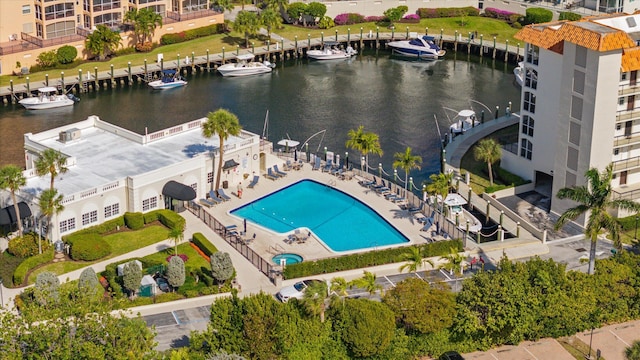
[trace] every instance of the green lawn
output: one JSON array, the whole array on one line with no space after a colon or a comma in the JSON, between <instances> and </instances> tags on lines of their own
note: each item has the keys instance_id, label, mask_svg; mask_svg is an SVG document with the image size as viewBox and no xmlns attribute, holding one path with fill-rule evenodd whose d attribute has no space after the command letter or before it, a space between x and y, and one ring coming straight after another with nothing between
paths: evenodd
<instances>
[{"instance_id":1,"label":"green lawn","mask_svg":"<svg viewBox=\"0 0 640 360\"><path fill-rule=\"evenodd\" d=\"M138 249L158 242L169 238L169 229L161 225L151 225L137 231L123 231L105 236L104 239L111 247L112 252L109 256L93 262L66 261L61 263L51 263L38 268L30 273L27 280L29 284L33 284L38 274L48 271L54 272L55 274L60 275L85 267L94 263L100 262Z\"/></svg>"},{"instance_id":2,"label":"green lawn","mask_svg":"<svg viewBox=\"0 0 640 360\"><path fill-rule=\"evenodd\" d=\"M226 53L235 52L238 45L242 51L245 45L243 34L232 31L228 34L218 34L181 43L158 47L147 53L138 53L120 56L102 62L92 61L86 61L72 68L62 70L58 69L52 69L35 73L29 75L30 82L43 81L46 73L52 78L59 78L61 70L68 76L76 77L79 69L93 72L96 66L100 72L109 70L112 63L115 68L126 68L129 61L134 66L143 66L145 58L150 63L154 63L158 53L162 53L166 61L176 59L179 53L181 59L194 53L197 57L206 55L207 48L213 54L222 52L223 46ZM408 26L410 32L424 33L427 26L431 35L439 36L442 28L445 35L454 35L456 29L462 36L467 37L469 32L478 31L478 35L483 34L486 44L492 44L495 35L498 42L504 43L507 39L515 46L518 41L512 37L518 30L511 27L504 22L498 20L482 17L465 17L465 24L461 25L460 18L447 18L425 19L416 24L410 24L400 23L396 24L396 34L403 37ZM353 35L359 34L361 26L364 34L370 31L376 31L376 23L365 23L361 24L339 26L329 29L312 29L289 25L285 25L280 29L276 29L272 32L292 41L298 36L298 41L306 41L308 34L313 38L320 38L323 31L326 40L334 36L337 29L339 35L346 35L349 27ZM14 83L25 83L26 79L13 76L5 75L0 77L0 86L8 86L9 80L13 78ZM266 36L256 36L249 39L257 46L266 45ZM379 32L392 32L387 27L381 27Z\"/></svg>"},{"instance_id":3,"label":"green lawn","mask_svg":"<svg viewBox=\"0 0 640 360\"><path fill-rule=\"evenodd\" d=\"M178 245L178 254L184 254L189 258L185 264L188 274L189 269L199 269L203 267L207 269L211 268L209 262L199 254L191 246L187 241ZM143 259L147 263L155 263L167 265L166 257L175 254L174 246L156 253L144 257Z\"/></svg>"}]
</instances>

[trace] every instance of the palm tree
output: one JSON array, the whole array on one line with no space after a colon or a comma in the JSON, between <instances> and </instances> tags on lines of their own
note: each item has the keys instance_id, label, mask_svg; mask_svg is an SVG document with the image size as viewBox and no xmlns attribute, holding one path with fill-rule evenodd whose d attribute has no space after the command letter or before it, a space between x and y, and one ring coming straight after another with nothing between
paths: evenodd
<instances>
[{"instance_id":1,"label":"palm tree","mask_svg":"<svg viewBox=\"0 0 640 360\"><path fill-rule=\"evenodd\" d=\"M303 298L303 302L308 311L313 314L316 315L316 314L320 316L320 321L324 323L325 317L325 313L327 306L326 300L327 300L329 296L327 283L324 281L316 281L310 283L306 289L305 287Z\"/></svg>"},{"instance_id":2,"label":"palm tree","mask_svg":"<svg viewBox=\"0 0 640 360\"><path fill-rule=\"evenodd\" d=\"M162 16L154 11L150 8L143 8L139 10L135 8L133 8L126 13L123 21L133 23L134 28L134 32L136 36L136 44L145 44L148 37L151 43L156 27L158 26L162 27Z\"/></svg>"},{"instance_id":3,"label":"palm tree","mask_svg":"<svg viewBox=\"0 0 640 360\"><path fill-rule=\"evenodd\" d=\"M334 295L339 297L343 297L348 295L347 291L348 285L347 281L344 278L340 277L336 277L331 280L330 291L330 293Z\"/></svg>"},{"instance_id":4,"label":"palm tree","mask_svg":"<svg viewBox=\"0 0 640 360\"><path fill-rule=\"evenodd\" d=\"M380 145L379 137L377 134L370 132L365 132L362 125L356 130L350 129L347 134L348 138L346 143L346 147L353 149L361 153L365 158L366 170L368 173L368 165L369 161L368 157L370 153L382 156L383 152Z\"/></svg>"},{"instance_id":5,"label":"palm tree","mask_svg":"<svg viewBox=\"0 0 640 360\"><path fill-rule=\"evenodd\" d=\"M407 262L399 268L400 272L406 271L415 273L426 263L430 264L432 268L434 265L433 261L425 258L423 252L419 248L414 246L409 248L407 253L402 254L401 260Z\"/></svg>"},{"instance_id":6,"label":"palm tree","mask_svg":"<svg viewBox=\"0 0 640 360\"><path fill-rule=\"evenodd\" d=\"M235 8L231 0L216 0L212 3L219 8L224 12L225 11L232 12L234 9Z\"/></svg>"},{"instance_id":7,"label":"palm tree","mask_svg":"<svg viewBox=\"0 0 640 360\"><path fill-rule=\"evenodd\" d=\"M48 235L51 228L51 220L53 216L63 211L64 207L62 203L63 197L56 189L52 188L52 189L43 190L40 195L39 204L42 215L46 217L47 221L47 233L45 234L45 238L49 239ZM39 242L39 253L42 253L40 241L40 236L38 236Z\"/></svg>"},{"instance_id":8,"label":"palm tree","mask_svg":"<svg viewBox=\"0 0 640 360\"><path fill-rule=\"evenodd\" d=\"M176 257L178 254L177 250L177 246L184 238L184 228L181 226L177 226L173 228L172 228L169 233L169 237L171 238L174 243L175 253Z\"/></svg>"},{"instance_id":9,"label":"palm tree","mask_svg":"<svg viewBox=\"0 0 640 360\"><path fill-rule=\"evenodd\" d=\"M23 229L19 208L16 196L16 192L22 187L26 185L26 179L21 169L14 165L6 165L0 169L0 189L7 189L11 192L11 196L17 220L18 228L18 236L22 237Z\"/></svg>"},{"instance_id":10,"label":"palm tree","mask_svg":"<svg viewBox=\"0 0 640 360\"><path fill-rule=\"evenodd\" d=\"M96 29L92 31L85 41L85 48L98 57L99 60L102 60L116 50L121 44L122 39L118 33L110 29L104 25L97 25Z\"/></svg>"},{"instance_id":11,"label":"palm tree","mask_svg":"<svg viewBox=\"0 0 640 360\"><path fill-rule=\"evenodd\" d=\"M407 147L404 153L399 152L394 154L395 160L392 165L394 169L398 168L402 168L404 170L405 174L404 190L407 191L408 181L408 176L409 172L413 169L421 169L422 158L419 156L411 154L411 148Z\"/></svg>"},{"instance_id":12,"label":"palm tree","mask_svg":"<svg viewBox=\"0 0 640 360\"><path fill-rule=\"evenodd\" d=\"M492 164L499 160L501 158L502 150L498 143L494 139L490 138L486 138L479 141L479 142L474 148L474 158L478 161L482 161L487 163L489 175L490 185L493 186L493 179Z\"/></svg>"},{"instance_id":13,"label":"palm tree","mask_svg":"<svg viewBox=\"0 0 640 360\"><path fill-rule=\"evenodd\" d=\"M461 265L464 259L463 255L459 254L455 248L450 248L450 253L440 258L442 260L447 262L440 267L450 271L451 276L454 272L459 275L461 272Z\"/></svg>"},{"instance_id":14,"label":"palm tree","mask_svg":"<svg viewBox=\"0 0 640 360\"><path fill-rule=\"evenodd\" d=\"M269 8L273 9L277 11L281 14L286 13L287 7L288 9L289 1L287 0L266 0L267 8Z\"/></svg>"},{"instance_id":15,"label":"palm tree","mask_svg":"<svg viewBox=\"0 0 640 360\"><path fill-rule=\"evenodd\" d=\"M366 271L364 271L363 277L353 280L349 283L352 288L353 286L365 289L369 294L373 295L377 290L382 290L382 286L376 282L376 274Z\"/></svg>"},{"instance_id":16,"label":"palm tree","mask_svg":"<svg viewBox=\"0 0 640 360\"><path fill-rule=\"evenodd\" d=\"M625 356L626 360L640 360L640 340L637 340L633 342L633 344L625 349Z\"/></svg>"},{"instance_id":17,"label":"palm tree","mask_svg":"<svg viewBox=\"0 0 640 360\"><path fill-rule=\"evenodd\" d=\"M559 199L570 199L580 204L567 210L557 219L555 226L556 230L564 226L567 222L575 220L580 216L588 213L588 218L585 230L585 234L591 241L588 272L590 275L595 269L595 258L598 233L603 229L607 230L613 239L616 247L621 248L619 235L620 225L613 216L609 215L608 210L613 208L637 212L640 211L640 204L628 199L611 199L612 190L611 185L613 174L613 165L609 164L603 172L599 173L596 168L590 168L585 174L587 185L569 187L560 189L556 195Z\"/></svg>"},{"instance_id":18,"label":"palm tree","mask_svg":"<svg viewBox=\"0 0 640 360\"><path fill-rule=\"evenodd\" d=\"M267 29L269 40L271 37L271 32L272 28L279 28L282 24L282 17L277 11L272 8L268 8L260 13L260 21Z\"/></svg>"},{"instance_id":19,"label":"palm tree","mask_svg":"<svg viewBox=\"0 0 640 360\"><path fill-rule=\"evenodd\" d=\"M238 13L235 20L234 25L234 30L241 33L244 33L245 43L246 48L249 48L249 43L248 38L253 35L254 36L258 33L260 26L260 20L255 12L245 11L243 10Z\"/></svg>"},{"instance_id":20,"label":"palm tree","mask_svg":"<svg viewBox=\"0 0 640 360\"><path fill-rule=\"evenodd\" d=\"M50 190L54 190L54 180L57 175L66 173L69 169L66 167L67 157L59 151L51 148L48 148L42 152L41 156L35 161L35 168L38 176L43 176L50 175Z\"/></svg>"},{"instance_id":21,"label":"palm tree","mask_svg":"<svg viewBox=\"0 0 640 360\"><path fill-rule=\"evenodd\" d=\"M433 174L429 176L430 181L426 183L426 190L429 194L438 195L441 197L441 202L442 206L441 209L444 214L444 201L449 192L451 188L451 183L453 179L453 171L448 173Z\"/></svg>"},{"instance_id":22,"label":"palm tree","mask_svg":"<svg viewBox=\"0 0 640 360\"><path fill-rule=\"evenodd\" d=\"M219 161L217 171L215 189L219 189L223 163L224 151L224 141L228 139L229 136L238 136L241 132L242 128L236 115L225 109L219 109L214 112L210 112L207 116L207 120L202 125L203 136L210 139L214 134L218 134L219 140Z\"/></svg>"}]
</instances>

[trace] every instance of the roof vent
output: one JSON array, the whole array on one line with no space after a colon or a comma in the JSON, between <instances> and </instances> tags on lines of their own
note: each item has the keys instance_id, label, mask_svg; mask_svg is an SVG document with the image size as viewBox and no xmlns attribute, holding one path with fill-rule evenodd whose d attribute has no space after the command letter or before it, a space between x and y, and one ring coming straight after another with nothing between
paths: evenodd
<instances>
[{"instance_id":1,"label":"roof vent","mask_svg":"<svg viewBox=\"0 0 640 360\"><path fill-rule=\"evenodd\" d=\"M627 23L630 28L636 27L637 25L634 17L627 17L626 20Z\"/></svg>"}]
</instances>

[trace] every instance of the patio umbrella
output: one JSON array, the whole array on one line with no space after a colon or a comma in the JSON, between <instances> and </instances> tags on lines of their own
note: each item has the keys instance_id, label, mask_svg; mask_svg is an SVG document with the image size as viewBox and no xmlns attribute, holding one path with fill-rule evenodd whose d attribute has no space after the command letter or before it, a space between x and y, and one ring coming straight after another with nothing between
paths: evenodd
<instances>
[{"instance_id":1,"label":"patio umbrella","mask_svg":"<svg viewBox=\"0 0 640 360\"><path fill-rule=\"evenodd\" d=\"M246 217L243 221L244 234L245 233L247 232L247 222Z\"/></svg>"},{"instance_id":2,"label":"patio umbrella","mask_svg":"<svg viewBox=\"0 0 640 360\"><path fill-rule=\"evenodd\" d=\"M296 161L297 163L298 159L297 150L298 149L294 150L294 161Z\"/></svg>"}]
</instances>

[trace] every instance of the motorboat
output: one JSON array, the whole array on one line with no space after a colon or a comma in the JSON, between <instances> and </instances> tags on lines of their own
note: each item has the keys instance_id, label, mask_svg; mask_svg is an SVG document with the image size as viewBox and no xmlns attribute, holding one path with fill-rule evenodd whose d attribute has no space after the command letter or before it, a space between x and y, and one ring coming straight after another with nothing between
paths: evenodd
<instances>
[{"instance_id":1,"label":"motorboat","mask_svg":"<svg viewBox=\"0 0 640 360\"><path fill-rule=\"evenodd\" d=\"M57 94L57 88L53 87L44 87L38 89L38 95L34 97L30 97L20 100L19 103L27 109L32 110L40 110L70 106L74 104L78 98L70 94L70 96Z\"/></svg>"},{"instance_id":2,"label":"motorboat","mask_svg":"<svg viewBox=\"0 0 640 360\"><path fill-rule=\"evenodd\" d=\"M469 231L475 233L479 232L482 228L482 223L477 218L464 208L464 205L467 205L467 201L459 193L449 193L443 202L447 209L446 213L448 218L452 220L461 230L466 231L467 229L467 222L469 225Z\"/></svg>"},{"instance_id":3,"label":"motorboat","mask_svg":"<svg viewBox=\"0 0 640 360\"><path fill-rule=\"evenodd\" d=\"M272 72L275 65L268 61L260 62L253 61L255 56L252 54L244 54L237 56L237 63L229 63L219 66L218 70L222 76L236 77L260 74Z\"/></svg>"},{"instance_id":4,"label":"motorboat","mask_svg":"<svg viewBox=\"0 0 640 360\"><path fill-rule=\"evenodd\" d=\"M517 84L518 84L521 88L524 82L525 72L525 67L523 62L519 62L517 67L515 68L514 68L513 72L515 76L515 80Z\"/></svg>"},{"instance_id":5,"label":"motorboat","mask_svg":"<svg viewBox=\"0 0 640 360\"><path fill-rule=\"evenodd\" d=\"M450 125L450 132L455 135L461 134L475 126L480 125L480 121L476 117L475 111L466 109L468 110L462 110L454 117L452 125Z\"/></svg>"},{"instance_id":6,"label":"motorboat","mask_svg":"<svg viewBox=\"0 0 640 360\"><path fill-rule=\"evenodd\" d=\"M311 50L307 51L307 55L310 59L319 60L326 60L347 59L357 54L357 51L350 46L349 46L344 50L338 48L339 42L328 42L328 41L324 43L323 49L319 50Z\"/></svg>"},{"instance_id":7,"label":"motorboat","mask_svg":"<svg viewBox=\"0 0 640 360\"><path fill-rule=\"evenodd\" d=\"M446 51L441 49L436 43L433 36L424 35L424 36L416 38L410 40L392 41L386 44L391 47L393 52L404 56L430 60L442 58L446 53Z\"/></svg>"},{"instance_id":8,"label":"motorboat","mask_svg":"<svg viewBox=\"0 0 640 360\"><path fill-rule=\"evenodd\" d=\"M174 88L183 86L187 85L187 81L183 80L176 70L163 70L161 78L157 80L149 82L148 85L155 90L162 90Z\"/></svg>"}]
</instances>

